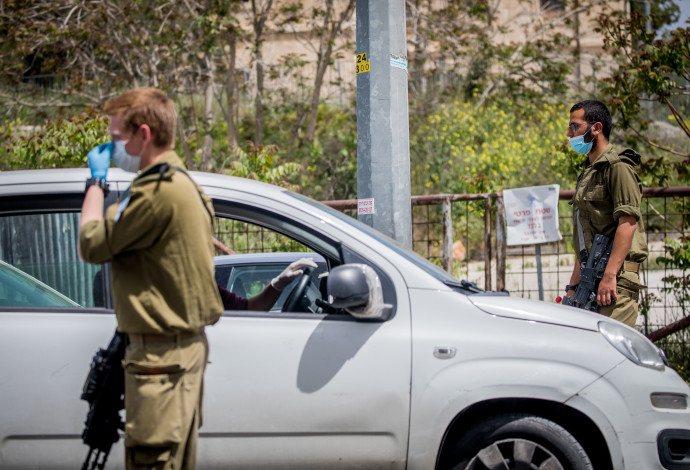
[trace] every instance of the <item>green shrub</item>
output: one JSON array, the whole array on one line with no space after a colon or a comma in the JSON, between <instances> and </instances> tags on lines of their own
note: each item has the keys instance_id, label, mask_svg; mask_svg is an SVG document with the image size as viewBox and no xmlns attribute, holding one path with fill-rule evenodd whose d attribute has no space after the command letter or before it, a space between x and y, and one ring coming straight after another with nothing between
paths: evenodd
<instances>
[{"instance_id":1,"label":"green shrub","mask_svg":"<svg viewBox=\"0 0 690 470\"><path fill-rule=\"evenodd\" d=\"M107 117L92 109L88 110L80 114L69 118L60 117L55 120L48 120L41 126L23 126L19 120L4 125L0 133L3 137L4 150L0 155L0 164L3 169L26 169L49 168L81 167L86 165L86 156L89 150L99 144L109 141Z\"/></svg>"},{"instance_id":2,"label":"green shrub","mask_svg":"<svg viewBox=\"0 0 690 470\"><path fill-rule=\"evenodd\" d=\"M450 104L441 106L439 111L428 116L413 137L414 143L411 147L413 175L413 194L449 192L458 193L489 192L499 191L503 189L555 183L569 187L574 179L570 151L556 145L566 140L565 131L569 117L568 108L563 104L555 105L544 103L528 105L498 102L475 109L470 102L456 101Z\"/></svg>"},{"instance_id":3,"label":"green shrub","mask_svg":"<svg viewBox=\"0 0 690 470\"><path fill-rule=\"evenodd\" d=\"M235 147L231 151L218 165L218 171L230 175L262 181L297 191L301 189L296 184L291 184L289 180L294 180L302 168L298 163L277 163L278 146L272 145L256 145L248 140L244 145Z\"/></svg>"}]
</instances>

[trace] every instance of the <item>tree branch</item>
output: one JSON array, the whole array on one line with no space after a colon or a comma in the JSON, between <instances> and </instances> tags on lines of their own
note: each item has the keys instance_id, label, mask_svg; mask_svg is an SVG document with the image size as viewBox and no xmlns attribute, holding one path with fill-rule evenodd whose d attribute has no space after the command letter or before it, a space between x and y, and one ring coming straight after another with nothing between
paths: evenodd
<instances>
[{"instance_id":1,"label":"tree branch","mask_svg":"<svg viewBox=\"0 0 690 470\"><path fill-rule=\"evenodd\" d=\"M543 34L546 30L551 29L564 22L571 17L594 6L606 3L606 0L596 0L573 10L547 23L541 28L537 30L531 35L525 37L520 45L516 49L508 60L508 64L514 62L518 56L531 41ZM491 91L503 82L505 74L500 74L497 78L491 81L482 94L480 98L474 107L475 110L480 108L488 98Z\"/></svg>"},{"instance_id":2,"label":"tree branch","mask_svg":"<svg viewBox=\"0 0 690 470\"><path fill-rule=\"evenodd\" d=\"M663 98L666 104L672 112L676 121L688 137L690 137L690 129L682 117L677 110L665 95Z\"/></svg>"},{"instance_id":3,"label":"tree branch","mask_svg":"<svg viewBox=\"0 0 690 470\"><path fill-rule=\"evenodd\" d=\"M3 92L0 92L0 98L3 98L12 103L30 108L36 108L49 107L62 108L85 107L89 107L94 106L94 103L84 102L49 101L39 102L30 102Z\"/></svg>"},{"instance_id":4,"label":"tree branch","mask_svg":"<svg viewBox=\"0 0 690 470\"><path fill-rule=\"evenodd\" d=\"M690 153L682 153L669 148L664 147L652 141L632 126L628 127L643 140L650 145L659 149L680 157L686 158L690 158Z\"/></svg>"}]
</instances>

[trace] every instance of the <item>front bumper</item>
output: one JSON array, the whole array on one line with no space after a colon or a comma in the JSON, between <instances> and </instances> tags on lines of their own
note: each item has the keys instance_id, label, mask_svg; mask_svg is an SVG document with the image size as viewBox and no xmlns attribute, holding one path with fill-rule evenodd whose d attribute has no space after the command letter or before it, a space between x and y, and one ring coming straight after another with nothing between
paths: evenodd
<instances>
[{"instance_id":1,"label":"front bumper","mask_svg":"<svg viewBox=\"0 0 690 470\"><path fill-rule=\"evenodd\" d=\"M659 433L657 440L658 455L662 465L669 470L679 470L690 469L690 430L684 429L668 429Z\"/></svg>"},{"instance_id":2,"label":"front bumper","mask_svg":"<svg viewBox=\"0 0 690 470\"><path fill-rule=\"evenodd\" d=\"M637 470L690 470L690 456L685 446L690 435L690 410L687 405L682 409L654 407L651 400L652 394L675 394L686 397L685 402L690 404L690 387L670 368L660 371L638 366L626 360L570 399L567 404L578 409L591 418L599 428L607 441L614 469ZM681 454L685 448L685 456Z\"/></svg>"}]
</instances>

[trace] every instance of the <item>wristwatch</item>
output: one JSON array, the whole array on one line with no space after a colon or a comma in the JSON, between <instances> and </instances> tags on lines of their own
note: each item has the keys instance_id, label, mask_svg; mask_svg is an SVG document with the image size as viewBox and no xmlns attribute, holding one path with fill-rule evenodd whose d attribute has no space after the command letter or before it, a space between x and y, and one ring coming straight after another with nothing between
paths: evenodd
<instances>
[{"instance_id":1,"label":"wristwatch","mask_svg":"<svg viewBox=\"0 0 690 470\"><path fill-rule=\"evenodd\" d=\"M85 191L87 191L90 186L95 185L99 187L103 190L104 196L107 197L109 193L109 184L104 179L97 177L91 177L86 180Z\"/></svg>"},{"instance_id":2,"label":"wristwatch","mask_svg":"<svg viewBox=\"0 0 690 470\"><path fill-rule=\"evenodd\" d=\"M569 285L569 284L565 286L565 291L566 293L571 290L575 291L576 290L578 285Z\"/></svg>"}]
</instances>

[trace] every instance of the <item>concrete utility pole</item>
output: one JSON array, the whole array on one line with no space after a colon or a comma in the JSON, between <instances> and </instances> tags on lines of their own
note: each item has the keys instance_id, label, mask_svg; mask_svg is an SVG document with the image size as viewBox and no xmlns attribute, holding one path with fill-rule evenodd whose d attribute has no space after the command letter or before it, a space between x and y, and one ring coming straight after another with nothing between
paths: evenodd
<instances>
[{"instance_id":1,"label":"concrete utility pole","mask_svg":"<svg viewBox=\"0 0 690 470\"><path fill-rule=\"evenodd\" d=\"M412 246L408 105L405 0L357 0L356 7L357 76L358 190L358 219L389 236L408 248Z\"/></svg>"}]
</instances>

